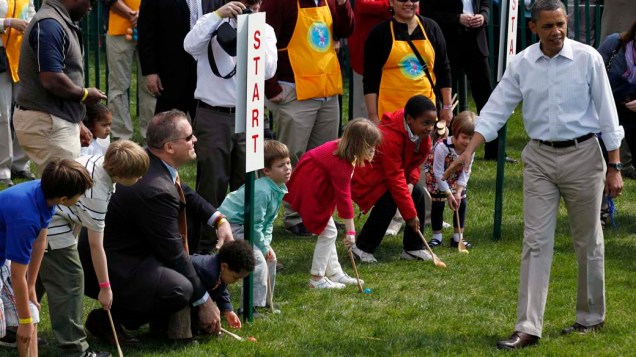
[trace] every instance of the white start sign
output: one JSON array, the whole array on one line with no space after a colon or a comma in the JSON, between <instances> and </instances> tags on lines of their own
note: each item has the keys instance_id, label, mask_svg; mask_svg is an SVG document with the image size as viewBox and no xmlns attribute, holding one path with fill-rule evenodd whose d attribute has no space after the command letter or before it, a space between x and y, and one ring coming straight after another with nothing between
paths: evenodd
<instances>
[{"instance_id":1,"label":"white start sign","mask_svg":"<svg viewBox=\"0 0 636 357\"><path fill-rule=\"evenodd\" d=\"M236 132L246 132L246 173L264 168L264 154L263 150L264 138L264 77L264 59L265 53L263 44L265 21L265 13L256 13L247 15L239 15L237 23L237 98Z\"/></svg>"}]
</instances>

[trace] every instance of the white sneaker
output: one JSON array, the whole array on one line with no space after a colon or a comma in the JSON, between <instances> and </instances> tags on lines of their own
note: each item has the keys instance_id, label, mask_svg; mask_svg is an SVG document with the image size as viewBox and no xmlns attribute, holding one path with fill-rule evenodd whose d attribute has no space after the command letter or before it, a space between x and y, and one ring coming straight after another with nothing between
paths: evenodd
<instances>
[{"instance_id":1,"label":"white sneaker","mask_svg":"<svg viewBox=\"0 0 636 357\"><path fill-rule=\"evenodd\" d=\"M377 263L377 261L374 256L373 254L365 252L361 250L354 244L352 247L352 253L363 263Z\"/></svg>"},{"instance_id":2,"label":"white sneaker","mask_svg":"<svg viewBox=\"0 0 636 357\"><path fill-rule=\"evenodd\" d=\"M333 282L324 276L321 280L317 281L310 279L309 286L309 288L324 289L344 289L345 285L341 283L337 282Z\"/></svg>"},{"instance_id":3,"label":"white sneaker","mask_svg":"<svg viewBox=\"0 0 636 357\"><path fill-rule=\"evenodd\" d=\"M334 275L329 278L332 282L334 282L341 283L347 285L357 285L357 279L349 276L349 275L344 272L340 272L342 273ZM365 282L361 279L360 278L360 283L362 286Z\"/></svg>"},{"instance_id":4,"label":"white sneaker","mask_svg":"<svg viewBox=\"0 0 636 357\"><path fill-rule=\"evenodd\" d=\"M447 223L448 222L443 221L442 228L445 229L451 228L451 224Z\"/></svg>"},{"instance_id":5,"label":"white sneaker","mask_svg":"<svg viewBox=\"0 0 636 357\"><path fill-rule=\"evenodd\" d=\"M403 250L401 254L400 253L400 258L406 260L416 260L427 261L432 260L432 256L430 254L427 250L421 250L409 251Z\"/></svg>"}]
</instances>

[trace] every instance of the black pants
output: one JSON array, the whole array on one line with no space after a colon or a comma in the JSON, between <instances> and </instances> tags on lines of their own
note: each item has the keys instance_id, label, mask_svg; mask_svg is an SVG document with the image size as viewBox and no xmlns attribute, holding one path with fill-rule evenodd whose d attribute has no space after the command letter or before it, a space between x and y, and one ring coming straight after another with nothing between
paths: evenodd
<instances>
[{"instance_id":1,"label":"black pants","mask_svg":"<svg viewBox=\"0 0 636 357\"><path fill-rule=\"evenodd\" d=\"M235 134L235 115L214 110L206 105L199 105L193 125L193 131L198 140L195 146L197 157L196 192L213 206L218 208L223 201L228 191L234 191L244 184L245 173L246 141L245 133ZM213 248L216 241L216 232L206 224L195 227L200 229L198 236L199 247L190 246L193 253L198 252L204 254L208 252ZM189 237L195 239L196 229Z\"/></svg>"},{"instance_id":2,"label":"black pants","mask_svg":"<svg viewBox=\"0 0 636 357\"><path fill-rule=\"evenodd\" d=\"M441 231L443 227L443 214L445 206L446 201L433 201L431 209L431 226L433 231ZM466 208L466 199L465 197L461 199L458 211L459 213L460 224L460 228L464 227ZM458 213L453 213L453 226L458 229L455 216Z\"/></svg>"},{"instance_id":3,"label":"black pants","mask_svg":"<svg viewBox=\"0 0 636 357\"><path fill-rule=\"evenodd\" d=\"M488 61L488 57L482 54L475 39L470 37L470 34L465 33L466 38L460 39L461 46L457 49L457 52L449 52L449 59L451 64L452 78L457 79L460 75L465 74L471 88L471 92L476 105L477 112L478 114L487 102L492 91L490 66ZM485 144L485 159L496 160L497 158L499 138ZM457 92L457 88L454 88L454 92Z\"/></svg>"},{"instance_id":4,"label":"black pants","mask_svg":"<svg viewBox=\"0 0 636 357\"><path fill-rule=\"evenodd\" d=\"M187 306L192 297L193 287L190 281L183 275L172 269L164 267L161 263L152 257L148 257L126 281L111 275L111 286L113 293L112 315L114 320L128 329L134 330L152 321L165 320L171 315ZM99 292L98 282L93 265L85 228L78 241L78 250L80 254L80 258L85 275L85 295L97 300Z\"/></svg>"},{"instance_id":5,"label":"black pants","mask_svg":"<svg viewBox=\"0 0 636 357\"><path fill-rule=\"evenodd\" d=\"M157 101L155 109L155 114L176 109L180 110L189 115L192 120L195 116L196 112L197 102L194 97L186 99L182 99L174 100L169 99L164 96L157 97Z\"/></svg>"},{"instance_id":6,"label":"black pants","mask_svg":"<svg viewBox=\"0 0 636 357\"><path fill-rule=\"evenodd\" d=\"M374 253L375 250L381 243L392 218L396 212L397 206L390 192L388 190L375 204L370 213L368 218L357 239L356 246L360 249L368 253ZM412 197L420 223L420 231L423 229L425 220L425 195L424 188L418 183L413 187ZM403 245L405 251L422 250L424 245L419 235L408 226L404 228Z\"/></svg>"}]
</instances>

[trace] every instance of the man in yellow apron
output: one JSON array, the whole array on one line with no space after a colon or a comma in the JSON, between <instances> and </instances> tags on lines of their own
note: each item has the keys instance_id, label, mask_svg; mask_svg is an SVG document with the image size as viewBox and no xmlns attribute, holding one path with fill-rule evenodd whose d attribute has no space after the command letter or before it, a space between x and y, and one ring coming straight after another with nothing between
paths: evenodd
<instances>
[{"instance_id":1,"label":"man in yellow apron","mask_svg":"<svg viewBox=\"0 0 636 357\"><path fill-rule=\"evenodd\" d=\"M346 38L352 34L354 22L351 6L347 0L279 0L264 2L260 10L267 13L267 23L274 28L278 42L279 55L276 76L266 82L266 105L271 111L274 118L274 128L278 139L287 145L294 165L304 153L326 142L337 138L339 122L339 110L338 95L342 93L342 76L336 53L333 46L334 39ZM286 209L284 224L287 229L297 235L311 235L305 229L299 216Z\"/></svg>"}]
</instances>

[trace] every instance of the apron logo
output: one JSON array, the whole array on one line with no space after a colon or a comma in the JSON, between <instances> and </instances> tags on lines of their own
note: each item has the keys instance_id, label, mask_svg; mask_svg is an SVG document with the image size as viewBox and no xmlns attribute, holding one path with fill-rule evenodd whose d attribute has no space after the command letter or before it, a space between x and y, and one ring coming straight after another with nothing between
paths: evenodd
<instances>
[{"instance_id":1,"label":"apron logo","mask_svg":"<svg viewBox=\"0 0 636 357\"><path fill-rule=\"evenodd\" d=\"M402 74L409 79L419 79L423 74L423 69L417 57L413 54L408 54L402 58L399 63L399 67Z\"/></svg>"},{"instance_id":2,"label":"apron logo","mask_svg":"<svg viewBox=\"0 0 636 357\"><path fill-rule=\"evenodd\" d=\"M315 22L310 25L308 33L308 43L312 49L318 52L326 52L330 48L331 42L331 34L329 29L324 22Z\"/></svg>"}]
</instances>

